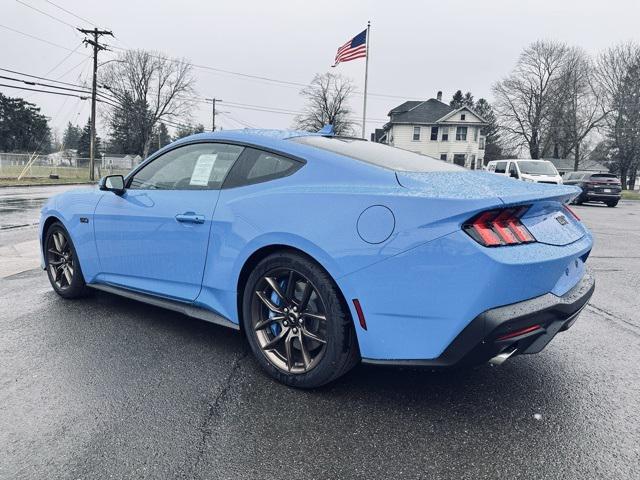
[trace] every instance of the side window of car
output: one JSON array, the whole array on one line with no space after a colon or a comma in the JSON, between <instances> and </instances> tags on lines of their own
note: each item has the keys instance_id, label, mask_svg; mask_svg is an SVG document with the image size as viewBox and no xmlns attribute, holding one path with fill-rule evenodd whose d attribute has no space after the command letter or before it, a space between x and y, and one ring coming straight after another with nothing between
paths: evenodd
<instances>
[{"instance_id":1,"label":"side window of car","mask_svg":"<svg viewBox=\"0 0 640 480\"><path fill-rule=\"evenodd\" d=\"M509 169L509 173L510 177L515 178L519 178L518 171L517 167L515 162L511 162L510 165Z\"/></svg>"},{"instance_id":2,"label":"side window of car","mask_svg":"<svg viewBox=\"0 0 640 480\"><path fill-rule=\"evenodd\" d=\"M238 162L235 164L224 183L223 188L230 188L264 182L288 176L300 169L304 164L303 162L272 153L251 148L247 148Z\"/></svg>"},{"instance_id":3,"label":"side window of car","mask_svg":"<svg viewBox=\"0 0 640 480\"><path fill-rule=\"evenodd\" d=\"M133 189L158 190L204 190L219 189L227 174L244 149L242 146L217 143L198 143L179 147L168 152L155 159L134 174L129 183L128 188Z\"/></svg>"},{"instance_id":4,"label":"side window of car","mask_svg":"<svg viewBox=\"0 0 640 480\"><path fill-rule=\"evenodd\" d=\"M506 173L507 162L497 162L496 164L495 173L499 173L502 174Z\"/></svg>"}]
</instances>

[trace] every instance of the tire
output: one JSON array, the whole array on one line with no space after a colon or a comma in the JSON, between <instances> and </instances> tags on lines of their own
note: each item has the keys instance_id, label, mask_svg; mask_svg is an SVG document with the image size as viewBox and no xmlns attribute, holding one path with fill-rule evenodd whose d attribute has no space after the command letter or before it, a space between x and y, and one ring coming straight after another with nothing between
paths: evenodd
<instances>
[{"instance_id":1,"label":"tire","mask_svg":"<svg viewBox=\"0 0 640 480\"><path fill-rule=\"evenodd\" d=\"M71 299L83 296L87 293L87 289L75 248L68 232L60 222L56 222L50 226L45 235L44 246L44 255L47 274L50 282L55 292L63 298Z\"/></svg>"},{"instance_id":2,"label":"tire","mask_svg":"<svg viewBox=\"0 0 640 480\"><path fill-rule=\"evenodd\" d=\"M618 200L614 200L616 201L611 201L605 202L608 207L612 208L617 206L618 202Z\"/></svg>"},{"instance_id":3,"label":"tire","mask_svg":"<svg viewBox=\"0 0 640 480\"><path fill-rule=\"evenodd\" d=\"M360 359L356 336L350 313L342 301L337 286L325 270L307 257L293 252L284 251L270 255L259 262L249 276L244 288L242 306L242 316L243 328L252 351L259 364L268 374L281 383L298 388L312 388L324 385L347 373Z\"/></svg>"}]
</instances>

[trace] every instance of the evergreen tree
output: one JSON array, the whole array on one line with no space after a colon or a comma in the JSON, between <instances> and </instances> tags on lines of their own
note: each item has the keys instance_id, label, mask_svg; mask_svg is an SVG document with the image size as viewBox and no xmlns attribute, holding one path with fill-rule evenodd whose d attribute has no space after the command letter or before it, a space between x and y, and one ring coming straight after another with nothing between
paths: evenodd
<instances>
[{"instance_id":1,"label":"evergreen tree","mask_svg":"<svg viewBox=\"0 0 640 480\"><path fill-rule=\"evenodd\" d=\"M450 102L450 107L457 109L465 106L470 108L474 108L474 98L470 91L463 95L462 91L458 89L453 96Z\"/></svg>"},{"instance_id":2,"label":"evergreen tree","mask_svg":"<svg viewBox=\"0 0 640 480\"><path fill-rule=\"evenodd\" d=\"M496 115L491 106L484 98L479 98L472 109L488 123L488 126L482 128L481 134L485 136L485 153L484 160L485 164L492 160L503 158L504 153L500 141L499 127L497 121Z\"/></svg>"},{"instance_id":3,"label":"evergreen tree","mask_svg":"<svg viewBox=\"0 0 640 480\"><path fill-rule=\"evenodd\" d=\"M90 156L91 123L89 118L87 123L83 129L80 137L78 141L77 154L79 158L89 158ZM94 150L94 154L95 158L99 158L99 152L101 149L101 142L100 138L96 135L95 145Z\"/></svg>"},{"instance_id":4,"label":"evergreen tree","mask_svg":"<svg viewBox=\"0 0 640 480\"><path fill-rule=\"evenodd\" d=\"M79 141L83 131L80 127L76 125L72 125L70 121L68 124L63 135L63 149L77 149Z\"/></svg>"},{"instance_id":5,"label":"evergreen tree","mask_svg":"<svg viewBox=\"0 0 640 480\"><path fill-rule=\"evenodd\" d=\"M20 98L7 97L0 93L0 151L9 152L34 152L47 153L51 151L51 131L46 117L40 113L40 108L34 104L27 102Z\"/></svg>"},{"instance_id":6,"label":"evergreen tree","mask_svg":"<svg viewBox=\"0 0 640 480\"><path fill-rule=\"evenodd\" d=\"M204 133L204 127L202 124L198 124L194 126L184 126L176 128L176 133L173 138L174 141L187 136L198 133Z\"/></svg>"},{"instance_id":7,"label":"evergreen tree","mask_svg":"<svg viewBox=\"0 0 640 480\"><path fill-rule=\"evenodd\" d=\"M143 155L145 147L145 140L142 133L142 126L148 124L151 115L147 103L143 100L136 101L129 92L124 92L120 101L120 107L114 110L110 118L110 136L109 149L110 153L117 153Z\"/></svg>"},{"instance_id":8,"label":"evergreen tree","mask_svg":"<svg viewBox=\"0 0 640 480\"><path fill-rule=\"evenodd\" d=\"M172 141L167 128L164 123L160 123L158 127L155 128L152 138L149 152L150 154L158 150L167 145Z\"/></svg>"}]
</instances>

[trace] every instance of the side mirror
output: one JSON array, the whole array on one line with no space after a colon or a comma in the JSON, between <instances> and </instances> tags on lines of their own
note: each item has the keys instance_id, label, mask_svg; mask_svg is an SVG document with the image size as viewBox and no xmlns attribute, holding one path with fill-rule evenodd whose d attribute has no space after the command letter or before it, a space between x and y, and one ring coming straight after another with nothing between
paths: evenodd
<instances>
[{"instance_id":1,"label":"side mirror","mask_svg":"<svg viewBox=\"0 0 640 480\"><path fill-rule=\"evenodd\" d=\"M124 179L123 175L109 175L101 178L98 184L100 190L107 191L111 191L118 195L123 194L125 190Z\"/></svg>"},{"instance_id":2,"label":"side mirror","mask_svg":"<svg viewBox=\"0 0 640 480\"><path fill-rule=\"evenodd\" d=\"M518 175L518 173L514 171L511 171L510 173L510 177L515 178L519 178Z\"/></svg>"}]
</instances>

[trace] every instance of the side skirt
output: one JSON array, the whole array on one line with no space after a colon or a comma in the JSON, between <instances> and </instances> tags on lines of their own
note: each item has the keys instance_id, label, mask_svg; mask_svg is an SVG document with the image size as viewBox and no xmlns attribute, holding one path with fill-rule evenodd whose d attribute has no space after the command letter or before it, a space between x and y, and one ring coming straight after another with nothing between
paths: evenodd
<instances>
[{"instance_id":1,"label":"side skirt","mask_svg":"<svg viewBox=\"0 0 640 480\"><path fill-rule=\"evenodd\" d=\"M223 317L209 310L178 301L170 300L147 294L119 287L103 284L87 284L87 286L98 290L117 295L173 311L195 318L236 330L241 330L238 325Z\"/></svg>"}]
</instances>

